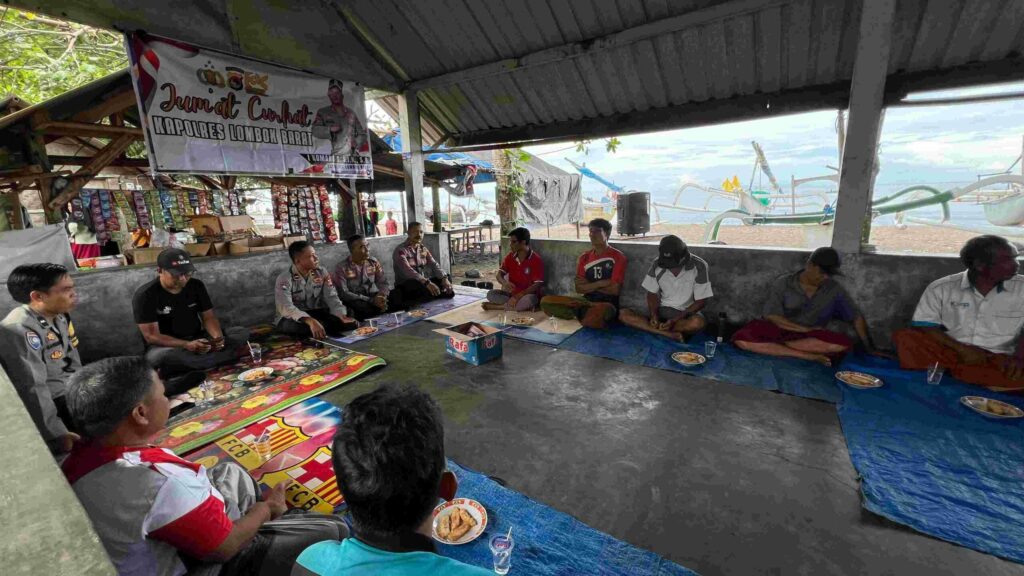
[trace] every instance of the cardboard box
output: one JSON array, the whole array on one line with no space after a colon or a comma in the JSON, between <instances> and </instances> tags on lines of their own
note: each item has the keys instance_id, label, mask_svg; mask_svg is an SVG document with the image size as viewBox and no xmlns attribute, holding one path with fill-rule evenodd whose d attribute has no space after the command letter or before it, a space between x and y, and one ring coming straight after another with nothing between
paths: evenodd
<instances>
[{"instance_id":1,"label":"cardboard box","mask_svg":"<svg viewBox=\"0 0 1024 576\"><path fill-rule=\"evenodd\" d=\"M283 236L282 239L285 248L287 248L293 243L297 241L303 241L307 238L303 235L296 235L294 236Z\"/></svg>"},{"instance_id":2,"label":"cardboard box","mask_svg":"<svg viewBox=\"0 0 1024 576\"><path fill-rule=\"evenodd\" d=\"M503 333L500 329L473 322L469 322L433 331L446 336L446 352L450 355L477 366L498 358L502 356L502 347Z\"/></svg>"},{"instance_id":3,"label":"cardboard box","mask_svg":"<svg viewBox=\"0 0 1024 576\"><path fill-rule=\"evenodd\" d=\"M213 248L213 242L204 242L202 243L189 243L184 245L184 249L191 255L194 257L205 257L210 255Z\"/></svg>"},{"instance_id":4,"label":"cardboard box","mask_svg":"<svg viewBox=\"0 0 1024 576\"><path fill-rule=\"evenodd\" d=\"M229 242L212 242L211 245L211 250L210 255L224 256L229 254Z\"/></svg>"},{"instance_id":5,"label":"cardboard box","mask_svg":"<svg viewBox=\"0 0 1024 576\"><path fill-rule=\"evenodd\" d=\"M254 228L254 221L249 215L237 216L196 215L190 217L191 223L196 235L205 236L235 232L244 232Z\"/></svg>"},{"instance_id":6,"label":"cardboard box","mask_svg":"<svg viewBox=\"0 0 1024 576\"><path fill-rule=\"evenodd\" d=\"M151 264L156 262L158 255L166 248L162 247L154 247L152 248L137 248L125 251L125 253L131 256L133 263L137 265L142 264Z\"/></svg>"},{"instance_id":7,"label":"cardboard box","mask_svg":"<svg viewBox=\"0 0 1024 576\"><path fill-rule=\"evenodd\" d=\"M280 237L256 237L242 240L235 240L228 243L229 253L233 255L242 254L271 252L277 250L284 250L284 245Z\"/></svg>"}]
</instances>

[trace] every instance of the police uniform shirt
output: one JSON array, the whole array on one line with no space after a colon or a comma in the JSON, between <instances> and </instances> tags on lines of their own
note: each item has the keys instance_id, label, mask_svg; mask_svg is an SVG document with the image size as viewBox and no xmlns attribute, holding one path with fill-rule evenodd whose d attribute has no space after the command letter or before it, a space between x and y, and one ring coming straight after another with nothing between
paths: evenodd
<instances>
[{"instance_id":1,"label":"police uniform shirt","mask_svg":"<svg viewBox=\"0 0 1024 576\"><path fill-rule=\"evenodd\" d=\"M329 273L322 266L312 270L304 279L293 265L286 271L281 273L275 282L275 301L276 315L274 323L277 324L283 318L299 321L309 316L306 311L316 309L328 309L330 313L336 316L346 316L346 308L342 303Z\"/></svg>"},{"instance_id":2,"label":"police uniform shirt","mask_svg":"<svg viewBox=\"0 0 1024 576\"><path fill-rule=\"evenodd\" d=\"M78 342L70 317L65 314L59 315L50 322L26 305L22 305L10 312L0 323L0 361L41 434L53 450L56 441L69 432L58 415L54 400L65 395L71 374L82 366L77 348Z\"/></svg>"}]
</instances>

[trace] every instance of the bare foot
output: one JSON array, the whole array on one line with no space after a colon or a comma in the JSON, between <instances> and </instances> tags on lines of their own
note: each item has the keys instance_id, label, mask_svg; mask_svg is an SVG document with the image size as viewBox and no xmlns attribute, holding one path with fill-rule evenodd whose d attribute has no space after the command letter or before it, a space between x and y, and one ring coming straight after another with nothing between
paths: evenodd
<instances>
[{"instance_id":1,"label":"bare foot","mask_svg":"<svg viewBox=\"0 0 1024 576\"><path fill-rule=\"evenodd\" d=\"M823 366L831 367L832 365L831 359L827 356L823 355L812 355L809 359L813 361L825 365Z\"/></svg>"}]
</instances>

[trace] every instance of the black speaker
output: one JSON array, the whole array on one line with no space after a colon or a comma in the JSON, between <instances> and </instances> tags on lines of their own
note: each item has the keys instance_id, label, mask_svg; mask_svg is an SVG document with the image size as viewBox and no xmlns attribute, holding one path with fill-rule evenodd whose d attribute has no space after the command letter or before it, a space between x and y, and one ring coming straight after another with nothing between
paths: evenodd
<instances>
[{"instance_id":1,"label":"black speaker","mask_svg":"<svg viewBox=\"0 0 1024 576\"><path fill-rule=\"evenodd\" d=\"M630 235L644 234L650 231L650 192L631 192L618 195L617 203L617 227L620 235Z\"/></svg>"}]
</instances>

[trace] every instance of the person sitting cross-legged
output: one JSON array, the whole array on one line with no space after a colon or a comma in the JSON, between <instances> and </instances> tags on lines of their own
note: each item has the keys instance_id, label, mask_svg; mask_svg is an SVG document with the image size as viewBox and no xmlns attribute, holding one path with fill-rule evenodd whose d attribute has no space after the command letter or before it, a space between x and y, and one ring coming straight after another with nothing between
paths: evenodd
<instances>
[{"instance_id":1,"label":"person sitting cross-legged","mask_svg":"<svg viewBox=\"0 0 1024 576\"><path fill-rule=\"evenodd\" d=\"M308 241L296 241L289 245L288 252L292 264L288 270L280 273L275 282L276 327L279 331L292 337L321 339L327 336L337 337L346 331L353 330L358 327L358 322L347 315L347 311L340 299L330 274L320 264L315 248Z\"/></svg>"},{"instance_id":2,"label":"person sitting cross-legged","mask_svg":"<svg viewBox=\"0 0 1024 576\"><path fill-rule=\"evenodd\" d=\"M410 222L408 226L407 239L393 251L393 264L396 281L395 290L400 292L402 301L411 305L441 298L454 298L454 290L448 276L442 269L429 250L422 242L424 237L422 225L417 222Z\"/></svg>"},{"instance_id":3,"label":"person sitting cross-legged","mask_svg":"<svg viewBox=\"0 0 1024 576\"><path fill-rule=\"evenodd\" d=\"M541 299L541 308L547 315L565 319L579 319L582 325L591 328L604 328L618 316L619 296L625 278L627 259L623 253L607 244L613 225L607 220L599 218L590 221L588 225L589 236L593 249L583 253L578 259L574 287L581 297L553 295L545 296Z\"/></svg>"},{"instance_id":4,"label":"person sitting cross-legged","mask_svg":"<svg viewBox=\"0 0 1024 576\"><path fill-rule=\"evenodd\" d=\"M482 305L485 310L498 310L507 309L521 311L533 310L537 307L544 280L544 264L540 256L530 248L530 233L528 229L520 227L510 231L508 235L510 250L504 259L496 277L502 288L488 291L486 300Z\"/></svg>"},{"instance_id":5,"label":"person sitting cross-legged","mask_svg":"<svg viewBox=\"0 0 1024 576\"><path fill-rule=\"evenodd\" d=\"M205 380L205 370L237 360L250 332L244 327L223 328L215 313L211 299L204 283L193 276L195 269L189 253L179 248L167 248L157 256L157 278L140 286L135 293L132 301L134 318L146 345L146 357L165 381L168 395L172 396L186 391Z\"/></svg>"},{"instance_id":6,"label":"person sitting cross-legged","mask_svg":"<svg viewBox=\"0 0 1024 576\"><path fill-rule=\"evenodd\" d=\"M227 460L208 470L202 465L182 459L169 450L150 444L167 424L169 405L160 379L143 357L114 357L89 364L73 375L67 396L69 414L85 439L76 445L61 467L120 576L180 576L184 574L211 576L287 576L300 552L315 542L345 538L349 534L341 518L310 513L285 516L285 482L280 483L261 498L259 487L242 467Z\"/></svg>"},{"instance_id":7,"label":"person sitting cross-legged","mask_svg":"<svg viewBox=\"0 0 1024 576\"><path fill-rule=\"evenodd\" d=\"M871 341L866 322L844 287L832 278L839 273L841 259L833 248L823 247L813 251L802 270L778 277L768 289L768 298L764 305L762 318L751 321L734 334L732 340L738 348L759 354L794 357L829 365L851 349L854 344L847 335L825 328L833 318L852 323L866 351L872 354L878 354Z\"/></svg>"},{"instance_id":8,"label":"person sitting cross-legged","mask_svg":"<svg viewBox=\"0 0 1024 576\"><path fill-rule=\"evenodd\" d=\"M383 313L401 310L405 308L400 291L392 291L389 286L382 266L378 260L370 256L369 247L364 237L358 234L347 238L350 256L336 266L333 276L333 280L340 293L341 300L355 319L362 320L378 316Z\"/></svg>"},{"instance_id":9,"label":"person sitting cross-legged","mask_svg":"<svg viewBox=\"0 0 1024 576\"><path fill-rule=\"evenodd\" d=\"M928 369L937 363L959 380L998 391L1024 391L1024 339L1020 336L1024 323L1024 276L1018 274L1017 249L1001 236L983 235L968 240L961 250L960 257L967 270L934 281L925 289L914 313L911 327L894 332L893 339L902 369Z\"/></svg>"},{"instance_id":10,"label":"person sitting cross-legged","mask_svg":"<svg viewBox=\"0 0 1024 576\"><path fill-rule=\"evenodd\" d=\"M333 442L332 458L338 484L352 517L353 536L340 542L318 542L307 549L298 557L293 576L394 576L416 575L487 576L492 571L465 564L438 554L432 536L432 511L440 499L454 499L458 481L446 468L442 415L437 405L429 395L415 388L386 385L352 400L343 410L343 417ZM489 558L481 558L480 563L489 562Z\"/></svg>"},{"instance_id":11,"label":"person sitting cross-legged","mask_svg":"<svg viewBox=\"0 0 1024 576\"><path fill-rule=\"evenodd\" d=\"M708 273L708 265L704 260L691 254L683 240L676 236L668 235L659 242L659 258L654 262L643 280L642 286L646 292L647 314L627 309L622 310L619 317L620 321L629 326L680 341L704 328L706 321L701 311L713 295Z\"/></svg>"}]
</instances>

